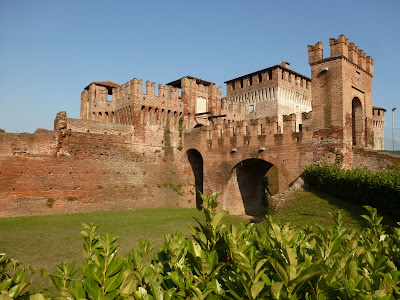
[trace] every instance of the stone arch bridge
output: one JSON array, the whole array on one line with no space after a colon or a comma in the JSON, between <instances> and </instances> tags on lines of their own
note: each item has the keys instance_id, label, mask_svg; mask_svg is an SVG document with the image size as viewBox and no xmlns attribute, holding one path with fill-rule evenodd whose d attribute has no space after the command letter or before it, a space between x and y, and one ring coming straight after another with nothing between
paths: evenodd
<instances>
[{"instance_id":1,"label":"stone arch bridge","mask_svg":"<svg viewBox=\"0 0 400 300\"><path fill-rule=\"evenodd\" d=\"M201 127L185 132L183 148L194 173L196 189L205 193L211 193L215 191L221 191L220 200L222 209L228 210L233 214L241 214L256 215L266 209L268 197L286 189L301 175L305 167L314 161L314 153L312 149L312 132L288 132L284 134L267 133L242 135L228 130L212 129L208 127ZM197 206L201 205L201 199L196 198ZM290 122L286 122L287 126L290 126Z\"/></svg>"}]
</instances>

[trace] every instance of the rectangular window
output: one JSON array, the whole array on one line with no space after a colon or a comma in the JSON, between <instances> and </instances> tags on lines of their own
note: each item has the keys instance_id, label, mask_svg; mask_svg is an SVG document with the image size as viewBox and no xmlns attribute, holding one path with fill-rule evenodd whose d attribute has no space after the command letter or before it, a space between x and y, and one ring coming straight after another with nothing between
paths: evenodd
<instances>
[{"instance_id":1,"label":"rectangular window","mask_svg":"<svg viewBox=\"0 0 400 300\"><path fill-rule=\"evenodd\" d=\"M207 100L203 97L197 97L196 102L196 113L203 113L207 112Z\"/></svg>"},{"instance_id":2,"label":"rectangular window","mask_svg":"<svg viewBox=\"0 0 400 300\"><path fill-rule=\"evenodd\" d=\"M255 105L254 104L250 104L248 108L248 112L251 113L253 113L255 110Z\"/></svg>"}]
</instances>

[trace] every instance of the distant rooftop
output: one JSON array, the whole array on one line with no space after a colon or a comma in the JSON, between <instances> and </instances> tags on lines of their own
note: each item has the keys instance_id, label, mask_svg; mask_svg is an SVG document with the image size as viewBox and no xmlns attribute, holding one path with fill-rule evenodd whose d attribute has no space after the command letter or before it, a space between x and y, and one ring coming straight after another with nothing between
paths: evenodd
<instances>
[{"instance_id":1,"label":"distant rooftop","mask_svg":"<svg viewBox=\"0 0 400 300\"><path fill-rule=\"evenodd\" d=\"M378 110L382 110L386 112L387 110L385 108L373 106L372 108Z\"/></svg>"},{"instance_id":2,"label":"distant rooftop","mask_svg":"<svg viewBox=\"0 0 400 300\"><path fill-rule=\"evenodd\" d=\"M201 79L190 76L186 76L182 78L186 78L193 79L195 79L197 84L201 84L205 86L209 86L214 84L215 86L215 83L208 81L207 81ZM176 80L166 84L172 86L176 88L181 88L181 83L182 77L181 79Z\"/></svg>"},{"instance_id":3,"label":"distant rooftop","mask_svg":"<svg viewBox=\"0 0 400 300\"><path fill-rule=\"evenodd\" d=\"M307 77L288 68L290 65L290 63L286 62L282 62L282 64L280 65L276 65L260 70L254 72L238 77L234 78L224 82L226 84L239 79L247 77L251 75L255 75L266 72L267 71L273 70L277 68L281 68L281 69L286 71L290 73L300 77L308 81L311 81L311 79Z\"/></svg>"},{"instance_id":4,"label":"distant rooftop","mask_svg":"<svg viewBox=\"0 0 400 300\"><path fill-rule=\"evenodd\" d=\"M119 87L120 85L114 82L110 81L96 81L98 82L93 82L89 84L89 85L85 87L85 90L88 90L90 85L94 83L94 84L106 87L114 88L115 87Z\"/></svg>"}]
</instances>

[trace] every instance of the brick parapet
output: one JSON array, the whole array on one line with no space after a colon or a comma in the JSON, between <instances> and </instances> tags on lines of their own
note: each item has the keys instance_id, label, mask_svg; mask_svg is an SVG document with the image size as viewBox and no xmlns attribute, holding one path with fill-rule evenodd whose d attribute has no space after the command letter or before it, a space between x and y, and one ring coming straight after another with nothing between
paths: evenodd
<instances>
[{"instance_id":1,"label":"brick parapet","mask_svg":"<svg viewBox=\"0 0 400 300\"><path fill-rule=\"evenodd\" d=\"M0 157L5 156L47 156L51 156L55 155L56 151L57 141L57 135L55 131L48 130L42 129L37 129L33 134L29 133L14 133L0 132Z\"/></svg>"},{"instance_id":2,"label":"brick parapet","mask_svg":"<svg viewBox=\"0 0 400 300\"><path fill-rule=\"evenodd\" d=\"M130 135L134 134L134 125L128 125L116 123L109 123L98 121L86 120L67 118L67 126L68 130L71 130L75 132L84 132L100 134L105 134L126 135Z\"/></svg>"},{"instance_id":3,"label":"brick parapet","mask_svg":"<svg viewBox=\"0 0 400 300\"><path fill-rule=\"evenodd\" d=\"M357 47L354 43L349 43L349 41L344 35L340 35L337 39L333 38L330 39L330 57L323 58L323 42L317 42L314 46L310 45L308 47L309 59L309 63L312 67L312 65L337 59L343 59L352 64L359 69L364 71L367 74L372 77L374 73L374 60L369 56L367 56L365 52Z\"/></svg>"}]
</instances>

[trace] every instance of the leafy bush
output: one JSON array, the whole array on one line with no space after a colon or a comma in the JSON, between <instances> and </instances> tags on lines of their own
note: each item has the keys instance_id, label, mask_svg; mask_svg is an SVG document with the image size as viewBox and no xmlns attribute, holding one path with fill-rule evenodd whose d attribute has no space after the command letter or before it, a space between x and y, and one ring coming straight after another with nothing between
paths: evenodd
<instances>
[{"instance_id":1,"label":"leafy bush","mask_svg":"<svg viewBox=\"0 0 400 300\"><path fill-rule=\"evenodd\" d=\"M388 171L380 171L373 173L366 169L355 169L345 170L334 164L331 165L325 164L321 166L312 165L305 168L305 179L309 184L336 196L349 201L354 201L364 205L370 205L388 213L396 217L400 217L400 166Z\"/></svg>"},{"instance_id":2,"label":"leafy bush","mask_svg":"<svg viewBox=\"0 0 400 300\"><path fill-rule=\"evenodd\" d=\"M75 268L75 261L70 264L64 263L56 266L57 272L49 275L57 290L57 299L242 299L398 299L400 295L400 228L389 228L381 224L382 218L377 215L376 209L366 206L369 214L364 217L369 225L361 232L353 231L344 227L340 212L334 216L335 223L328 228L317 226L315 231L308 227L296 229L287 224L283 225L276 224L269 217L265 223L226 227L222 220L229 214L225 211L217 212L217 192L210 196L201 195L204 203L205 222L197 221L197 226L190 226L192 239L185 238L180 232L166 236L162 249L152 255L152 247L148 241L139 243L139 249L133 249L124 256L119 256L117 238L97 233L97 225L84 225L85 229L82 233L84 240L82 251L85 262L80 268ZM43 295L35 294L32 299L43 299Z\"/></svg>"},{"instance_id":3,"label":"leafy bush","mask_svg":"<svg viewBox=\"0 0 400 300\"><path fill-rule=\"evenodd\" d=\"M25 281L26 271L31 272L31 266L24 267L19 261L12 259L8 258L6 254L0 252L0 300L6 300L16 298L23 298L27 296L27 293L31 285L30 283Z\"/></svg>"}]
</instances>

